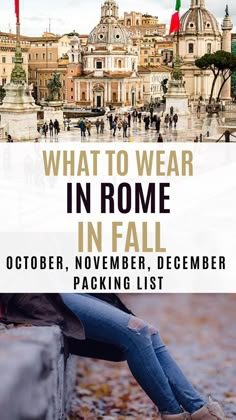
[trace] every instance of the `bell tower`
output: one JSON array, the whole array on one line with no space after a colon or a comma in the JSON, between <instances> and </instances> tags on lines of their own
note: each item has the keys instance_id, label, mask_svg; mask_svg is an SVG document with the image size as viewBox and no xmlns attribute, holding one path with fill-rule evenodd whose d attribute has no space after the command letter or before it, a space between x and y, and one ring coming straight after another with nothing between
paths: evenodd
<instances>
[{"instance_id":1,"label":"bell tower","mask_svg":"<svg viewBox=\"0 0 236 420\"><path fill-rule=\"evenodd\" d=\"M102 5L101 10L101 22L107 22L107 19L113 20L117 20L119 17L119 9L117 5L114 0L108 0Z\"/></svg>"}]
</instances>

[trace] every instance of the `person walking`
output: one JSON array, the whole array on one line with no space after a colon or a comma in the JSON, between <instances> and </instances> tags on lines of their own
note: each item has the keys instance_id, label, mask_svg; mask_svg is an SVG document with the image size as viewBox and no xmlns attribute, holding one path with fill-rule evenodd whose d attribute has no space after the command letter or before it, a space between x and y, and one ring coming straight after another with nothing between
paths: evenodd
<instances>
[{"instance_id":1,"label":"person walking","mask_svg":"<svg viewBox=\"0 0 236 420\"><path fill-rule=\"evenodd\" d=\"M52 120L50 120L49 125L49 129L50 139L54 138L53 137L53 133L54 125Z\"/></svg>"},{"instance_id":2,"label":"person walking","mask_svg":"<svg viewBox=\"0 0 236 420\"><path fill-rule=\"evenodd\" d=\"M144 391L158 409L162 420L226 420L225 414L220 404L210 398L208 402L193 386L169 352L161 337L158 326L154 326L144 320L139 318L129 310L116 294L109 294L64 293L60 294L0 294L1 323L10 324L28 324L39 326L59 325L67 341L68 354L117 362L126 361L133 376Z\"/></svg>"},{"instance_id":3,"label":"person walking","mask_svg":"<svg viewBox=\"0 0 236 420\"><path fill-rule=\"evenodd\" d=\"M47 138L48 126L47 122L45 122L43 126L43 132L45 139Z\"/></svg>"},{"instance_id":4,"label":"person walking","mask_svg":"<svg viewBox=\"0 0 236 420\"><path fill-rule=\"evenodd\" d=\"M104 134L104 130L105 124L104 119L101 119L100 126L100 133L103 134Z\"/></svg>"},{"instance_id":5,"label":"person walking","mask_svg":"<svg viewBox=\"0 0 236 420\"><path fill-rule=\"evenodd\" d=\"M123 138L127 138L128 137L127 133L128 129L128 123L126 119L124 119L123 122L122 126L123 124Z\"/></svg>"},{"instance_id":6,"label":"person walking","mask_svg":"<svg viewBox=\"0 0 236 420\"><path fill-rule=\"evenodd\" d=\"M170 116L173 116L174 114L174 109L172 105L170 108Z\"/></svg>"},{"instance_id":7,"label":"person walking","mask_svg":"<svg viewBox=\"0 0 236 420\"><path fill-rule=\"evenodd\" d=\"M150 118L152 121L154 110L154 108L152 104L150 107Z\"/></svg>"},{"instance_id":8,"label":"person walking","mask_svg":"<svg viewBox=\"0 0 236 420\"><path fill-rule=\"evenodd\" d=\"M173 123L173 116L170 115L169 118L169 127L171 130Z\"/></svg>"},{"instance_id":9,"label":"person walking","mask_svg":"<svg viewBox=\"0 0 236 420\"><path fill-rule=\"evenodd\" d=\"M86 123L86 129L88 133L89 138L91 135L91 129L92 125L90 120L87 120Z\"/></svg>"},{"instance_id":10,"label":"person walking","mask_svg":"<svg viewBox=\"0 0 236 420\"><path fill-rule=\"evenodd\" d=\"M197 106L197 114L200 114L201 110L201 101L199 98Z\"/></svg>"},{"instance_id":11,"label":"person walking","mask_svg":"<svg viewBox=\"0 0 236 420\"><path fill-rule=\"evenodd\" d=\"M100 121L98 118L95 123L96 128L97 132L98 135L99 133L100 125L101 125Z\"/></svg>"},{"instance_id":12,"label":"person walking","mask_svg":"<svg viewBox=\"0 0 236 420\"><path fill-rule=\"evenodd\" d=\"M128 128L132 127L131 126L131 115L129 112L127 118L128 124Z\"/></svg>"},{"instance_id":13,"label":"person walking","mask_svg":"<svg viewBox=\"0 0 236 420\"><path fill-rule=\"evenodd\" d=\"M60 127L59 123L57 119L55 119L54 124L54 134L56 139L58 140L58 135L60 131Z\"/></svg>"},{"instance_id":14,"label":"person walking","mask_svg":"<svg viewBox=\"0 0 236 420\"><path fill-rule=\"evenodd\" d=\"M116 136L117 124L115 119L113 122L112 130L113 128L113 137L115 137Z\"/></svg>"},{"instance_id":15,"label":"person walking","mask_svg":"<svg viewBox=\"0 0 236 420\"><path fill-rule=\"evenodd\" d=\"M111 131L113 128L113 115L111 114L109 114L108 117L110 128Z\"/></svg>"},{"instance_id":16,"label":"person walking","mask_svg":"<svg viewBox=\"0 0 236 420\"><path fill-rule=\"evenodd\" d=\"M164 121L166 128L168 128L169 122L169 118L170 118L169 114L166 114L164 120Z\"/></svg>"},{"instance_id":17,"label":"person walking","mask_svg":"<svg viewBox=\"0 0 236 420\"><path fill-rule=\"evenodd\" d=\"M177 126L178 120L178 115L176 112L174 116L173 115L174 128L178 127Z\"/></svg>"},{"instance_id":18,"label":"person walking","mask_svg":"<svg viewBox=\"0 0 236 420\"><path fill-rule=\"evenodd\" d=\"M132 115L133 117L133 123L136 123L137 121L138 113L136 109L135 108Z\"/></svg>"},{"instance_id":19,"label":"person walking","mask_svg":"<svg viewBox=\"0 0 236 420\"><path fill-rule=\"evenodd\" d=\"M138 122L141 123L142 121L142 113L140 110L138 113Z\"/></svg>"},{"instance_id":20,"label":"person walking","mask_svg":"<svg viewBox=\"0 0 236 420\"><path fill-rule=\"evenodd\" d=\"M84 120L82 118L81 121L79 123L79 127L81 131L81 137L86 137L86 124Z\"/></svg>"},{"instance_id":21,"label":"person walking","mask_svg":"<svg viewBox=\"0 0 236 420\"><path fill-rule=\"evenodd\" d=\"M160 130L161 120L160 116L158 116L156 117L156 121L155 126L156 124L156 130L158 134Z\"/></svg>"},{"instance_id":22,"label":"person walking","mask_svg":"<svg viewBox=\"0 0 236 420\"><path fill-rule=\"evenodd\" d=\"M145 119L144 123L145 121L145 130L148 131L149 130L150 122L150 117L148 116L146 116Z\"/></svg>"},{"instance_id":23,"label":"person walking","mask_svg":"<svg viewBox=\"0 0 236 420\"><path fill-rule=\"evenodd\" d=\"M122 126L122 122L123 121L119 120L117 126L117 127L120 133Z\"/></svg>"}]
</instances>

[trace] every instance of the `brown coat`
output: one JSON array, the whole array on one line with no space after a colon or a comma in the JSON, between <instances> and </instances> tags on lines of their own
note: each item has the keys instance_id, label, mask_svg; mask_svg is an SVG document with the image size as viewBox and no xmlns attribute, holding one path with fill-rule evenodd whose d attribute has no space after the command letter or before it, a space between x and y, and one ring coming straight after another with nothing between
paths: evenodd
<instances>
[{"instance_id":1,"label":"brown coat","mask_svg":"<svg viewBox=\"0 0 236 420\"><path fill-rule=\"evenodd\" d=\"M61 327L65 336L81 340L85 339L84 327L81 322L70 310L63 302L59 294L0 294L0 322L8 324L14 323L19 324L31 324L35 326L46 326L57 325Z\"/></svg>"},{"instance_id":2,"label":"brown coat","mask_svg":"<svg viewBox=\"0 0 236 420\"><path fill-rule=\"evenodd\" d=\"M35 326L46 326L57 325L61 327L64 335L68 337L80 340L84 340L85 338L84 328L82 323L64 303L59 294L0 294L0 322L8 324L14 323L17 324L31 324ZM132 314L132 312L127 308L116 294L90 294L96 297L127 313Z\"/></svg>"}]
</instances>

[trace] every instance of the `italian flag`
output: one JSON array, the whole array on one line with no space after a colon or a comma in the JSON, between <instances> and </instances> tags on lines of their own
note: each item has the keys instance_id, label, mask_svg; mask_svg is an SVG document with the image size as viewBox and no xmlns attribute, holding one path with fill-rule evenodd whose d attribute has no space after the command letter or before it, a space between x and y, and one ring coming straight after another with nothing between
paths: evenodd
<instances>
[{"instance_id":1,"label":"italian flag","mask_svg":"<svg viewBox=\"0 0 236 420\"><path fill-rule=\"evenodd\" d=\"M20 21L20 13L19 0L15 0L15 11L17 22L18 24Z\"/></svg>"},{"instance_id":2,"label":"italian flag","mask_svg":"<svg viewBox=\"0 0 236 420\"><path fill-rule=\"evenodd\" d=\"M178 32L180 29L180 18L179 13L181 6L181 0L176 0L175 11L175 12L172 16L171 21L169 34L176 32Z\"/></svg>"}]
</instances>

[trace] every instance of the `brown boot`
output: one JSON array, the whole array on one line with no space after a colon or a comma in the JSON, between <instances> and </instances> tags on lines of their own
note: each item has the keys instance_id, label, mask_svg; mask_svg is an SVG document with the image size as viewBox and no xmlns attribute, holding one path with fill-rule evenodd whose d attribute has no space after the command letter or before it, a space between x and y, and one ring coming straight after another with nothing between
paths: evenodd
<instances>
[{"instance_id":1,"label":"brown boot","mask_svg":"<svg viewBox=\"0 0 236 420\"><path fill-rule=\"evenodd\" d=\"M185 412L182 413L173 415L168 414L164 414L160 417L164 420L191 420L191 417L189 413Z\"/></svg>"},{"instance_id":2,"label":"brown boot","mask_svg":"<svg viewBox=\"0 0 236 420\"><path fill-rule=\"evenodd\" d=\"M192 414L191 417L192 420L227 420L224 413L222 408L218 402L212 400L211 396L208 403L200 409Z\"/></svg>"}]
</instances>

